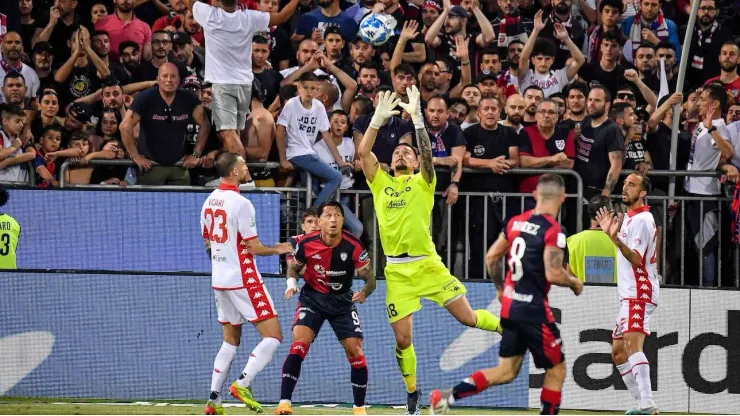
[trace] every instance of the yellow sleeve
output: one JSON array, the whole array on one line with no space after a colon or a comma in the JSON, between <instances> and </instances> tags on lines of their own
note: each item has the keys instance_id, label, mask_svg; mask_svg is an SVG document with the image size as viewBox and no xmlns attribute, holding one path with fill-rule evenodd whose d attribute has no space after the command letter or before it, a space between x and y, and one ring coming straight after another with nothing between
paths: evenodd
<instances>
[{"instance_id":1,"label":"yellow sleeve","mask_svg":"<svg viewBox=\"0 0 740 416\"><path fill-rule=\"evenodd\" d=\"M435 173L433 180L431 184L427 183L422 174L420 173L415 173L412 180L416 184L418 184L420 189L422 189L427 192L433 194L436 188L437 178Z\"/></svg>"},{"instance_id":2,"label":"yellow sleeve","mask_svg":"<svg viewBox=\"0 0 740 416\"><path fill-rule=\"evenodd\" d=\"M372 193L375 194L385 188L391 179L390 175L385 171L382 168L378 167L374 178L372 182L366 178L366 181Z\"/></svg>"}]
</instances>

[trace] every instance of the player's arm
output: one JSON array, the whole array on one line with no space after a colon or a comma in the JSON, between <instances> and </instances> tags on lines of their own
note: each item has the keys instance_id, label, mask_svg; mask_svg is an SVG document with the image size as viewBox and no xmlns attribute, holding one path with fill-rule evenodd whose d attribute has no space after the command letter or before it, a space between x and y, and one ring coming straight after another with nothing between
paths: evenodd
<instances>
[{"instance_id":1,"label":"player's arm","mask_svg":"<svg viewBox=\"0 0 740 416\"><path fill-rule=\"evenodd\" d=\"M261 256L266 256L275 255L286 254L292 251L290 243L278 243L273 246L266 246L261 243L256 237L246 241L246 247L250 254Z\"/></svg>"},{"instance_id":2,"label":"player's arm","mask_svg":"<svg viewBox=\"0 0 740 416\"><path fill-rule=\"evenodd\" d=\"M544 252L545 276L549 283L558 286L570 288L577 296L581 292L583 285L581 281L568 273L564 267L564 250L555 246L546 246Z\"/></svg>"},{"instance_id":3,"label":"player's arm","mask_svg":"<svg viewBox=\"0 0 740 416\"><path fill-rule=\"evenodd\" d=\"M363 136L357 153L361 161L363 172L369 182L373 182L376 172L379 167L379 163L376 156L373 154L372 149L379 129L388 118L399 114L399 111L393 109L401 102L396 98L396 94L386 91L378 94L376 108L369 125Z\"/></svg>"},{"instance_id":4,"label":"player's arm","mask_svg":"<svg viewBox=\"0 0 740 416\"><path fill-rule=\"evenodd\" d=\"M287 287L286 287L284 299L287 300L291 298L299 289L297 283L299 275L299 271L305 267L305 263L300 261L296 260L294 255L292 260L288 262L286 276L287 276L286 283Z\"/></svg>"},{"instance_id":5,"label":"player's arm","mask_svg":"<svg viewBox=\"0 0 740 416\"><path fill-rule=\"evenodd\" d=\"M352 298L353 302L363 303L367 297L368 297L373 293L376 288L376 277L374 272L369 262L367 265L357 270L357 274L361 279L365 281L365 285L360 291L355 293Z\"/></svg>"},{"instance_id":6,"label":"player's arm","mask_svg":"<svg viewBox=\"0 0 740 416\"><path fill-rule=\"evenodd\" d=\"M398 104L410 115L415 128L416 136L419 148L419 154L420 170L424 179L428 184L432 184L435 178L435 174L433 162L431 143L425 126L424 119L421 108L420 93L417 87L414 85L407 90L408 103L399 102Z\"/></svg>"},{"instance_id":7,"label":"player's arm","mask_svg":"<svg viewBox=\"0 0 740 416\"><path fill-rule=\"evenodd\" d=\"M208 253L209 259L211 256L211 243L209 238L204 238L204 244L207 255Z\"/></svg>"},{"instance_id":8,"label":"player's arm","mask_svg":"<svg viewBox=\"0 0 740 416\"><path fill-rule=\"evenodd\" d=\"M486 255L486 264L488 272L499 293L503 290L503 259L509 249L509 243L504 233L501 233L498 238L489 249Z\"/></svg>"}]
</instances>

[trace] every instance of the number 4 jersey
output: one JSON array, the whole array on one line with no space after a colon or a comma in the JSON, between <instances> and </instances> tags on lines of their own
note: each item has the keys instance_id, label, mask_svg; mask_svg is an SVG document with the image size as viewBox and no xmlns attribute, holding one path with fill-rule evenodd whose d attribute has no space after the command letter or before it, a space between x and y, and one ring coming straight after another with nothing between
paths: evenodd
<instances>
[{"instance_id":1,"label":"number 4 jersey","mask_svg":"<svg viewBox=\"0 0 740 416\"><path fill-rule=\"evenodd\" d=\"M222 290L230 290L261 285L262 279L258 271L253 257L246 248L247 241L257 237L254 207L251 202L240 194L237 187L229 185L222 184L211 193L203 205L200 220L203 238L208 239L211 245L212 277L212 288Z\"/></svg>"},{"instance_id":2,"label":"number 4 jersey","mask_svg":"<svg viewBox=\"0 0 740 416\"><path fill-rule=\"evenodd\" d=\"M638 254L642 260L641 266L635 267L617 249L617 263L618 291L620 300L634 300L658 305L659 281L656 257L657 229L649 206L644 206L629 212L625 216L619 233L619 237L623 243Z\"/></svg>"},{"instance_id":3,"label":"number 4 jersey","mask_svg":"<svg viewBox=\"0 0 740 416\"><path fill-rule=\"evenodd\" d=\"M507 271L504 287L501 311L501 317L515 320L548 323L554 322L554 318L548 304L547 296L550 288L550 283L546 280L544 258L545 247L550 246L565 250L566 242L566 237L560 225L549 215L540 215L531 210L513 217L508 222L503 234L509 242L510 248L507 263Z\"/></svg>"}]
</instances>

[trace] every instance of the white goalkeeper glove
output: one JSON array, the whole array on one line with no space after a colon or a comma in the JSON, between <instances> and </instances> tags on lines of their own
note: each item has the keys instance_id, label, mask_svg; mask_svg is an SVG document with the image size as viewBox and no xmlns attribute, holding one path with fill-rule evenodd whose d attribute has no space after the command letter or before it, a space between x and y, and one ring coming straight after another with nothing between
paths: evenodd
<instances>
[{"instance_id":1,"label":"white goalkeeper glove","mask_svg":"<svg viewBox=\"0 0 740 416\"><path fill-rule=\"evenodd\" d=\"M378 130L386 120L391 117L400 113L398 110L394 110L400 101L396 96L395 92L386 91L379 93L374 113L369 126Z\"/></svg>"},{"instance_id":2,"label":"white goalkeeper glove","mask_svg":"<svg viewBox=\"0 0 740 416\"><path fill-rule=\"evenodd\" d=\"M416 129L425 128L424 121L424 117L422 113L420 102L420 93L417 87L415 85L405 90L407 91L408 103L399 102L398 106L401 106L411 117L414 125Z\"/></svg>"}]
</instances>

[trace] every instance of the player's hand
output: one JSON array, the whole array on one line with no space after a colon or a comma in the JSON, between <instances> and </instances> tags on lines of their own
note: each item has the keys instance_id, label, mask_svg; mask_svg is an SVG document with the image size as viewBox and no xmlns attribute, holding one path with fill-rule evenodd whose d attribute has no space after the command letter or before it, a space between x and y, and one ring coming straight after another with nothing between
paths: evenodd
<instances>
[{"instance_id":1,"label":"player's hand","mask_svg":"<svg viewBox=\"0 0 740 416\"><path fill-rule=\"evenodd\" d=\"M409 102L407 103L399 102L398 105L406 111L411 117L414 124L417 128L424 126L424 120L421 109L420 102L420 93L418 89L414 84L406 90Z\"/></svg>"},{"instance_id":2,"label":"player's hand","mask_svg":"<svg viewBox=\"0 0 740 416\"><path fill-rule=\"evenodd\" d=\"M294 288L290 288L290 287L286 289L285 293L284 298L286 301L292 298L292 296L298 292L300 290L296 287Z\"/></svg>"},{"instance_id":3,"label":"player's hand","mask_svg":"<svg viewBox=\"0 0 740 416\"><path fill-rule=\"evenodd\" d=\"M145 172L150 170L152 166L150 161L145 157L141 155L137 155L137 156L133 158L133 161L142 172Z\"/></svg>"},{"instance_id":4,"label":"player's hand","mask_svg":"<svg viewBox=\"0 0 740 416\"><path fill-rule=\"evenodd\" d=\"M186 156L183 162L183 167L187 169L191 169L199 165L200 163L200 158L197 158L192 155L187 155L189 156Z\"/></svg>"},{"instance_id":5,"label":"player's hand","mask_svg":"<svg viewBox=\"0 0 740 416\"><path fill-rule=\"evenodd\" d=\"M355 292L354 293L352 297L352 302L361 304L364 303L367 297L364 288L362 290Z\"/></svg>"},{"instance_id":6,"label":"player's hand","mask_svg":"<svg viewBox=\"0 0 740 416\"><path fill-rule=\"evenodd\" d=\"M378 94L375 112L371 120L370 127L379 129L386 120L391 117L399 114L399 111L394 109L399 105L400 101L394 92L385 91Z\"/></svg>"},{"instance_id":7,"label":"player's hand","mask_svg":"<svg viewBox=\"0 0 740 416\"><path fill-rule=\"evenodd\" d=\"M614 220L614 214L605 207L601 207L596 214L595 218L601 229L608 234Z\"/></svg>"},{"instance_id":8,"label":"player's hand","mask_svg":"<svg viewBox=\"0 0 740 416\"><path fill-rule=\"evenodd\" d=\"M282 160L284 161L280 161L280 167L285 170L287 171L291 171L295 168L294 167L291 162L290 162L286 160Z\"/></svg>"},{"instance_id":9,"label":"player's hand","mask_svg":"<svg viewBox=\"0 0 740 416\"><path fill-rule=\"evenodd\" d=\"M277 243L274 247L274 248L277 252L278 255L287 254L293 252L293 249L291 244L287 242L283 242L285 243Z\"/></svg>"},{"instance_id":10,"label":"player's hand","mask_svg":"<svg viewBox=\"0 0 740 416\"><path fill-rule=\"evenodd\" d=\"M571 279L573 280L572 286L571 284L571 289L576 296L578 296L582 293L584 286L582 281L572 276L571 275Z\"/></svg>"},{"instance_id":11,"label":"player's hand","mask_svg":"<svg viewBox=\"0 0 740 416\"><path fill-rule=\"evenodd\" d=\"M618 213L612 223L610 229L609 227L608 235L615 241L618 237L619 231L620 231L624 216L622 213Z\"/></svg>"},{"instance_id":12,"label":"player's hand","mask_svg":"<svg viewBox=\"0 0 740 416\"><path fill-rule=\"evenodd\" d=\"M442 197L446 198L446 203L451 206L457 202L458 198L459 191L458 186L457 184L450 184L446 189L442 195Z\"/></svg>"}]
</instances>

